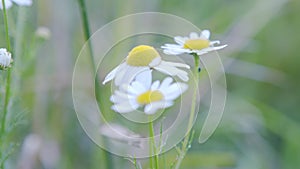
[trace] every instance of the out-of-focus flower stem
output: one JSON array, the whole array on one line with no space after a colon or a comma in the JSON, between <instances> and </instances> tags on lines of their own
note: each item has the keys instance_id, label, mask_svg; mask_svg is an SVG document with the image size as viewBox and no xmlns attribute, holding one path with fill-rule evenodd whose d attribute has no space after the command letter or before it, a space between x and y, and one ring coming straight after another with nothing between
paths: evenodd
<instances>
[{"instance_id":1,"label":"out-of-focus flower stem","mask_svg":"<svg viewBox=\"0 0 300 169\"><path fill-rule=\"evenodd\" d=\"M7 77L6 82L4 102L3 113L1 122L1 126L0 137L5 133L6 116L7 116L9 102L10 100L10 92L11 74L11 69L10 67L7 71ZM5 0L2 0L3 11L3 15L5 28L6 40L7 45L7 49L10 53L11 51L10 42L8 26L7 13L5 6Z\"/></svg>"},{"instance_id":2,"label":"out-of-focus flower stem","mask_svg":"<svg viewBox=\"0 0 300 169\"><path fill-rule=\"evenodd\" d=\"M194 77L195 83L194 93L193 93L191 109L190 116L189 118L187 131L188 133L185 137L182 143L182 145L176 163L175 169L179 169L182 162L187 152L190 147L191 141L190 139L194 136L191 135L193 135L192 130L191 132L193 126L194 118L196 111L196 106L198 89L199 79L199 69L200 57L195 53L192 54L194 58L195 66L193 70Z\"/></svg>"},{"instance_id":3,"label":"out-of-focus flower stem","mask_svg":"<svg viewBox=\"0 0 300 169\"><path fill-rule=\"evenodd\" d=\"M153 123L152 119L150 119L149 126L149 135L150 139L149 144L150 144L149 149L149 156L150 154L149 160L150 168L156 169L160 169L159 168L158 156L155 142L155 137ZM154 155L154 157L151 156Z\"/></svg>"},{"instance_id":4,"label":"out-of-focus flower stem","mask_svg":"<svg viewBox=\"0 0 300 169\"><path fill-rule=\"evenodd\" d=\"M91 42L89 41L90 35L91 37L90 31L88 18L87 13L87 9L85 4L85 0L78 0L79 8L80 6L80 11L82 19L83 25L84 37L88 44L88 48L90 55L91 64L93 73L95 78L95 86L96 98L98 102L100 98L100 93L99 88L100 86L98 78L96 74L96 65L94 59L93 50ZM110 156L107 151L101 150L104 153L100 153L104 156L103 158L105 162L104 166L106 167L104 168L109 168L109 169L113 168L112 165L112 161Z\"/></svg>"},{"instance_id":5,"label":"out-of-focus flower stem","mask_svg":"<svg viewBox=\"0 0 300 169\"><path fill-rule=\"evenodd\" d=\"M3 113L1 121L0 137L0 141L2 141L1 138L5 133L6 116L7 116L9 102L10 100L10 92L11 74L11 69L10 67L7 71L7 76L5 90L4 102ZM8 29L7 12L5 6L5 0L2 0L3 11L3 15L4 21L5 29L7 48L8 52L11 52L10 42ZM4 163L1 163L0 166L1 169L5 168L4 167ZM0 160L2 157L2 152L0 152Z\"/></svg>"}]
</instances>

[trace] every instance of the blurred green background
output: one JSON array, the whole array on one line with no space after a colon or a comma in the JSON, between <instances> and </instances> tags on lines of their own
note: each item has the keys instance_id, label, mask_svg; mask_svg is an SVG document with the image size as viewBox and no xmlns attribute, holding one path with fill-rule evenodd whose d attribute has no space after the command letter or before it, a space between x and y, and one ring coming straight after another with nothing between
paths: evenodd
<instances>
[{"instance_id":1,"label":"blurred green background","mask_svg":"<svg viewBox=\"0 0 300 169\"><path fill-rule=\"evenodd\" d=\"M101 0L87 0L88 15L92 32L96 31L107 23L122 16L135 13L148 11L169 13L185 18L193 23L201 29L211 29L213 39L219 39L230 46L219 52L226 68L228 91L227 103L222 121L213 136L205 144L199 144L195 138L190 150L184 160L181 168L190 169L234 168L239 169L295 169L300 167L300 115L298 106L300 102L300 58L299 54L300 36L300 0L187 0L183 1L175 0L125 0L121 1ZM20 30L24 39L19 43L21 50L12 54L19 55L14 66L14 73L13 92L14 103L10 112L15 113L9 116L12 121L17 115L22 117L22 123L11 132L6 141L19 143L6 163L6 168L38 168L102 169L104 164L103 156L104 152L88 138L78 122L73 106L71 89L73 66L81 48L84 42L81 18L78 5L76 0L35 0L32 7L14 7L8 11L11 36L15 37L18 33L19 25L15 22L19 19L24 20L24 29ZM129 160L110 154L109 160L114 168L135 168ZM39 41L35 36L35 31L40 26L46 26L51 32L50 39ZM204 115L199 115L195 127L197 139L203 122ZM176 157L175 150L165 153L167 163L172 163ZM0 72L1 93L0 98L1 104L3 99L5 72ZM3 17L0 21L1 27L0 45L5 48ZM142 158L139 162L146 166L147 160ZM8 149L9 143L2 147L3 151Z\"/></svg>"}]
</instances>

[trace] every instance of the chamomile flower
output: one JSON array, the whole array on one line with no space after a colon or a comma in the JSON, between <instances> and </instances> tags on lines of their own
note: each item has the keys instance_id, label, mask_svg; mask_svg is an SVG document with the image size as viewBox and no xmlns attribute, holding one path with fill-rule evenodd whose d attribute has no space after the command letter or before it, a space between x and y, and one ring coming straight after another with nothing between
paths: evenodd
<instances>
[{"instance_id":1,"label":"chamomile flower","mask_svg":"<svg viewBox=\"0 0 300 169\"><path fill-rule=\"evenodd\" d=\"M195 32L191 32L189 37L184 37L178 36L174 37L174 41L178 44L165 44L165 45L161 47L161 48L165 49L162 51L166 54L173 55L178 55L186 53L190 54L195 53L199 56L209 52L212 51L221 49L227 46L228 45L216 46L213 45L220 44L220 41L210 41L209 39L210 35L210 31L208 30L203 30L199 35Z\"/></svg>"},{"instance_id":2,"label":"chamomile flower","mask_svg":"<svg viewBox=\"0 0 300 169\"><path fill-rule=\"evenodd\" d=\"M185 83L176 82L172 83L173 79L170 77L166 77L161 84L159 80L152 83L152 70L148 70L150 71L145 71L138 74L135 79L131 84L124 84L120 86L120 90L116 90L110 99L114 104L112 107L113 110L120 113L127 113L136 110L141 107L143 107L146 114L154 114L157 110L169 107L173 105L173 101L178 97L184 92L185 92L188 87Z\"/></svg>"},{"instance_id":3,"label":"chamomile flower","mask_svg":"<svg viewBox=\"0 0 300 169\"><path fill-rule=\"evenodd\" d=\"M5 2L5 8L8 9L12 7L13 3L13 2L20 6L31 6L32 4L32 0L4 0ZM0 9L3 9L2 2L2 0L0 2Z\"/></svg>"},{"instance_id":4,"label":"chamomile flower","mask_svg":"<svg viewBox=\"0 0 300 169\"><path fill-rule=\"evenodd\" d=\"M11 53L6 50L5 48L1 48L0 51L0 70L3 70L11 66L11 64L13 61L12 56L11 58Z\"/></svg>"},{"instance_id":5,"label":"chamomile flower","mask_svg":"<svg viewBox=\"0 0 300 169\"><path fill-rule=\"evenodd\" d=\"M171 76L177 76L184 81L188 81L188 73L185 71L178 68L184 68L188 69L191 68L187 65L182 63L170 62L164 61L159 54L153 47L145 45L141 45L133 48L129 53L124 62L111 71L104 79L103 84L104 84L114 79L115 85L119 86L122 84L129 84L134 78L137 73L148 70L153 69Z\"/></svg>"}]
</instances>

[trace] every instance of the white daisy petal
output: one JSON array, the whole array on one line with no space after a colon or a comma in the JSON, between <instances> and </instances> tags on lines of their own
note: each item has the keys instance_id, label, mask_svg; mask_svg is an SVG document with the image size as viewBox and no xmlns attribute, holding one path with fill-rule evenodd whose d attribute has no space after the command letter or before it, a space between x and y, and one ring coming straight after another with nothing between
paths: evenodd
<instances>
[{"instance_id":1,"label":"white daisy petal","mask_svg":"<svg viewBox=\"0 0 300 169\"><path fill-rule=\"evenodd\" d=\"M152 105L147 105L146 107L145 105L144 112L149 115L156 113L156 111L157 109L152 108Z\"/></svg>"},{"instance_id":2,"label":"white daisy petal","mask_svg":"<svg viewBox=\"0 0 300 169\"><path fill-rule=\"evenodd\" d=\"M161 62L161 58L160 57L156 57L156 58L152 60L153 61L149 64L149 68L150 66L151 68L157 65Z\"/></svg>"},{"instance_id":3,"label":"white daisy petal","mask_svg":"<svg viewBox=\"0 0 300 169\"><path fill-rule=\"evenodd\" d=\"M206 48L200 51L194 51L197 52L198 55L200 55L213 51L219 50L224 48L228 45L221 45L223 46L212 47Z\"/></svg>"},{"instance_id":4,"label":"white daisy petal","mask_svg":"<svg viewBox=\"0 0 300 169\"><path fill-rule=\"evenodd\" d=\"M117 90L115 90L114 94L117 96L125 98L129 95L128 94L124 92Z\"/></svg>"},{"instance_id":5,"label":"white daisy petal","mask_svg":"<svg viewBox=\"0 0 300 169\"><path fill-rule=\"evenodd\" d=\"M182 83L176 83L178 84L173 84L173 85L169 87L169 90L164 92L164 95L166 100L173 100L175 99L187 90L188 86L186 84Z\"/></svg>"},{"instance_id":6,"label":"white daisy petal","mask_svg":"<svg viewBox=\"0 0 300 169\"><path fill-rule=\"evenodd\" d=\"M138 74L135 78L136 82L137 81L144 86L145 90L146 89L150 88L152 81L152 70L148 69L148 70L142 72Z\"/></svg>"},{"instance_id":7,"label":"white daisy petal","mask_svg":"<svg viewBox=\"0 0 300 169\"><path fill-rule=\"evenodd\" d=\"M116 104L111 107L112 109L113 110L120 113L126 113L131 112L139 107L137 106L139 105L132 105L132 104L128 102L125 102L121 104Z\"/></svg>"},{"instance_id":8,"label":"white daisy petal","mask_svg":"<svg viewBox=\"0 0 300 169\"><path fill-rule=\"evenodd\" d=\"M196 52L198 56L208 53L210 51L194 51L195 54Z\"/></svg>"},{"instance_id":9,"label":"white daisy petal","mask_svg":"<svg viewBox=\"0 0 300 169\"><path fill-rule=\"evenodd\" d=\"M220 44L220 41L216 40L218 41L211 41L210 44L211 46L216 44Z\"/></svg>"},{"instance_id":10,"label":"white daisy petal","mask_svg":"<svg viewBox=\"0 0 300 169\"><path fill-rule=\"evenodd\" d=\"M171 44L164 44L166 45L160 47L165 48L177 48L182 46L183 45Z\"/></svg>"},{"instance_id":11,"label":"white daisy petal","mask_svg":"<svg viewBox=\"0 0 300 169\"><path fill-rule=\"evenodd\" d=\"M131 87L135 89L135 92L136 90L139 94L140 93L147 91L147 89L144 84L139 82L140 81L135 81L133 82L132 82L131 86L133 86Z\"/></svg>"},{"instance_id":12,"label":"white daisy petal","mask_svg":"<svg viewBox=\"0 0 300 169\"><path fill-rule=\"evenodd\" d=\"M166 108L165 107L165 102L155 102L150 104L149 104L145 106L144 111L146 114L152 114L156 113L158 109Z\"/></svg>"},{"instance_id":13,"label":"white daisy petal","mask_svg":"<svg viewBox=\"0 0 300 169\"><path fill-rule=\"evenodd\" d=\"M179 47L167 47L169 48L165 48L164 50L168 50L176 52L185 52L190 50L191 49L186 49Z\"/></svg>"},{"instance_id":14,"label":"white daisy petal","mask_svg":"<svg viewBox=\"0 0 300 169\"><path fill-rule=\"evenodd\" d=\"M138 73L142 71L143 69L142 67L138 67L128 66L129 67L126 71L125 69L125 73L123 77L122 78L121 83L128 84L129 84L129 82L133 80L137 74Z\"/></svg>"},{"instance_id":15,"label":"white daisy petal","mask_svg":"<svg viewBox=\"0 0 300 169\"><path fill-rule=\"evenodd\" d=\"M181 92L177 91L178 92L174 92L165 96L165 100L173 100L177 98L177 97L181 95Z\"/></svg>"},{"instance_id":16,"label":"white daisy petal","mask_svg":"<svg viewBox=\"0 0 300 169\"><path fill-rule=\"evenodd\" d=\"M218 46L212 48L215 50L219 50L224 48L228 46L226 45L221 45L223 46Z\"/></svg>"},{"instance_id":17,"label":"white daisy petal","mask_svg":"<svg viewBox=\"0 0 300 169\"><path fill-rule=\"evenodd\" d=\"M152 84L151 88L152 92L153 90L157 90L160 84L160 82L158 80L156 81Z\"/></svg>"},{"instance_id":18,"label":"white daisy petal","mask_svg":"<svg viewBox=\"0 0 300 169\"><path fill-rule=\"evenodd\" d=\"M171 94L175 92L177 92L181 93L180 90L179 85L176 83L174 83L168 87L168 90L164 91L165 96L166 95Z\"/></svg>"},{"instance_id":19,"label":"white daisy petal","mask_svg":"<svg viewBox=\"0 0 300 169\"><path fill-rule=\"evenodd\" d=\"M138 72L142 72L146 70L150 70L149 69L148 67L138 67L128 66L127 64L127 68L125 68L123 72L118 72L120 73L116 75L115 81L115 85L118 86L122 84L127 84L131 82L135 77L138 73Z\"/></svg>"},{"instance_id":20,"label":"white daisy petal","mask_svg":"<svg viewBox=\"0 0 300 169\"><path fill-rule=\"evenodd\" d=\"M120 91L125 93L128 94L132 95L136 95L140 93L138 90L134 90L136 89L132 87L132 86L128 84L124 84L120 86Z\"/></svg>"},{"instance_id":21,"label":"white daisy petal","mask_svg":"<svg viewBox=\"0 0 300 169\"><path fill-rule=\"evenodd\" d=\"M178 55L186 53L183 51L178 51L168 50L167 49L163 50L164 53L168 55Z\"/></svg>"},{"instance_id":22,"label":"white daisy petal","mask_svg":"<svg viewBox=\"0 0 300 169\"><path fill-rule=\"evenodd\" d=\"M112 102L117 103L124 101L122 100L132 99L135 97L129 94L125 93L124 93L120 91L116 90L114 94L114 95L111 96L110 99Z\"/></svg>"},{"instance_id":23,"label":"white daisy petal","mask_svg":"<svg viewBox=\"0 0 300 169\"><path fill-rule=\"evenodd\" d=\"M191 32L190 35L190 39L195 39L199 38L197 33L193 32Z\"/></svg>"},{"instance_id":24,"label":"white daisy petal","mask_svg":"<svg viewBox=\"0 0 300 169\"><path fill-rule=\"evenodd\" d=\"M177 36L175 38L174 36L174 41L179 44L182 45L186 42L185 41L183 37Z\"/></svg>"},{"instance_id":25,"label":"white daisy petal","mask_svg":"<svg viewBox=\"0 0 300 169\"><path fill-rule=\"evenodd\" d=\"M175 71L176 73L175 69L176 70L175 68L164 65L160 64L162 65L160 65L156 67L155 66L155 70L159 71L163 73L171 76L175 76L176 75Z\"/></svg>"},{"instance_id":26,"label":"white daisy petal","mask_svg":"<svg viewBox=\"0 0 300 169\"><path fill-rule=\"evenodd\" d=\"M174 80L170 77L166 77L168 78L165 78L159 88L161 91L165 91L168 87L173 81Z\"/></svg>"},{"instance_id":27,"label":"white daisy petal","mask_svg":"<svg viewBox=\"0 0 300 169\"><path fill-rule=\"evenodd\" d=\"M159 102L155 102L146 106L145 105L144 112L147 114L153 114L157 112L157 110L162 109L168 108L169 107L173 105L173 102L171 101L161 101Z\"/></svg>"},{"instance_id":28,"label":"white daisy petal","mask_svg":"<svg viewBox=\"0 0 300 169\"><path fill-rule=\"evenodd\" d=\"M175 67L170 65L169 63L165 64L167 62L163 61L162 61L160 65L154 68L157 70L163 73L173 76L178 76L181 80L185 81L189 81L188 80L187 72L184 71Z\"/></svg>"},{"instance_id":29,"label":"white daisy petal","mask_svg":"<svg viewBox=\"0 0 300 169\"><path fill-rule=\"evenodd\" d=\"M102 84L104 85L105 84L110 81L114 78L115 78L117 71L122 70L120 69L124 66L122 65L126 63L122 63L122 64L113 69L105 78Z\"/></svg>"},{"instance_id":30,"label":"white daisy petal","mask_svg":"<svg viewBox=\"0 0 300 169\"><path fill-rule=\"evenodd\" d=\"M211 38L210 37L210 31L208 30L203 30L201 33L200 38L207 39Z\"/></svg>"},{"instance_id":31,"label":"white daisy petal","mask_svg":"<svg viewBox=\"0 0 300 169\"><path fill-rule=\"evenodd\" d=\"M185 82L187 82L189 78L188 77L188 76L187 72L183 71L179 69L178 68L177 76Z\"/></svg>"},{"instance_id":32,"label":"white daisy petal","mask_svg":"<svg viewBox=\"0 0 300 169\"><path fill-rule=\"evenodd\" d=\"M190 66L186 64L177 62L171 62L163 61L163 64L170 66L179 67L181 67L185 68L190 69Z\"/></svg>"}]
</instances>

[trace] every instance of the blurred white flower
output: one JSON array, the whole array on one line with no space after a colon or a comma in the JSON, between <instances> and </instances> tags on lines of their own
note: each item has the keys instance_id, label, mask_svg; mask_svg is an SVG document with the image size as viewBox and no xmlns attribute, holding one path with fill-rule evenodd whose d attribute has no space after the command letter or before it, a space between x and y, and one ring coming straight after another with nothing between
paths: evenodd
<instances>
[{"instance_id":1,"label":"blurred white flower","mask_svg":"<svg viewBox=\"0 0 300 169\"><path fill-rule=\"evenodd\" d=\"M40 168L40 163L43 167L42 168L57 168L57 165L60 158L60 151L59 146L57 142L53 140L47 140L36 134L29 134L25 139L22 145L22 149L20 154L20 158L18 162L17 167L19 169L27 169Z\"/></svg>"},{"instance_id":2,"label":"blurred white flower","mask_svg":"<svg viewBox=\"0 0 300 169\"><path fill-rule=\"evenodd\" d=\"M13 4L13 2L20 6L31 6L32 4L32 0L3 0L5 1L5 5L6 9L9 9ZM3 9L2 2L2 0L0 2L0 9Z\"/></svg>"},{"instance_id":3,"label":"blurred white flower","mask_svg":"<svg viewBox=\"0 0 300 169\"><path fill-rule=\"evenodd\" d=\"M115 85L118 86L122 84L129 84L134 78L137 73L147 70L154 69L163 73L167 74L171 76L178 76L181 80L186 81L188 80L188 74L187 72L177 68L178 67L180 67L188 69L190 68L188 65L181 63L163 61L160 55L159 54L153 47L145 45L141 45L136 47L131 50L126 58L125 62L121 64L111 71L105 78L103 82L103 84L104 84L113 79L115 79Z\"/></svg>"},{"instance_id":4,"label":"blurred white flower","mask_svg":"<svg viewBox=\"0 0 300 169\"><path fill-rule=\"evenodd\" d=\"M140 107L144 107L144 112L147 114L153 114L159 109L165 108L169 107L173 105L173 101L178 97L184 92L185 92L188 87L185 83L176 83L171 84L174 80L170 77L166 77L160 85L160 81L156 81L152 84L152 70L148 70L150 71L145 71L137 75L135 80L130 84L124 84L120 86L120 90L116 90L114 94L112 95L110 99L114 104L112 107L113 110L120 113L127 113L137 109Z\"/></svg>"},{"instance_id":5,"label":"blurred white flower","mask_svg":"<svg viewBox=\"0 0 300 169\"><path fill-rule=\"evenodd\" d=\"M22 148L20 155L20 159L18 163L18 169L30 169L34 168L35 165L38 160L39 153L42 147L43 141L42 139L39 135L35 134L29 134L25 139L23 143Z\"/></svg>"},{"instance_id":6,"label":"blurred white flower","mask_svg":"<svg viewBox=\"0 0 300 169\"><path fill-rule=\"evenodd\" d=\"M35 33L35 35L39 38L47 40L48 39L51 37L51 33L49 29L49 28L41 26L40 28L39 26Z\"/></svg>"},{"instance_id":7,"label":"blurred white flower","mask_svg":"<svg viewBox=\"0 0 300 169\"><path fill-rule=\"evenodd\" d=\"M12 62L13 62L13 60L11 56L11 53L6 50L8 49L2 48L0 50L0 70L6 69L6 68L10 67Z\"/></svg>"},{"instance_id":8,"label":"blurred white flower","mask_svg":"<svg viewBox=\"0 0 300 169\"><path fill-rule=\"evenodd\" d=\"M174 37L174 41L178 44L166 44L160 47L164 49L163 51L165 54L174 55L178 55L186 53L190 54L195 53L199 56L209 52L212 51L221 49L227 46L228 45L216 46L216 47L213 45L220 44L220 41L210 41L209 39L210 35L210 31L208 30L203 30L199 35L195 32L191 32L189 37L184 37L178 36Z\"/></svg>"}]
</instances>

